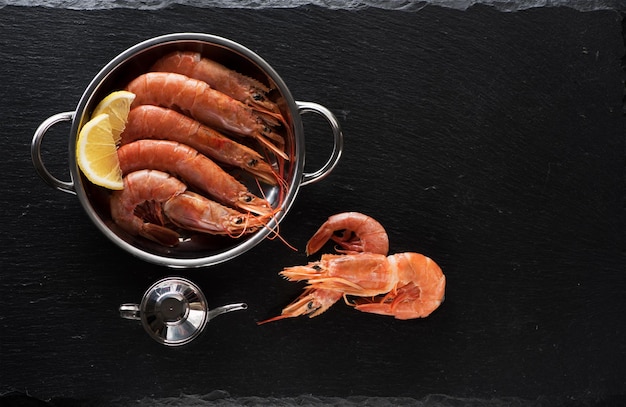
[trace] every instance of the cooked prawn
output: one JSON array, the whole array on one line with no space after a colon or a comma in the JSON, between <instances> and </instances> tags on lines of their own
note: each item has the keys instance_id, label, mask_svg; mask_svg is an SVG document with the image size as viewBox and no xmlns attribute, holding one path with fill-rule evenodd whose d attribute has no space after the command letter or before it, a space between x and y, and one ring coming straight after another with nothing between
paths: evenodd
<instances>
[{"instance_id":1,"label":"cooked prawn","mask_svg":"<svg viewBox=\"0 0 626 407\"><path fill-rule=\"evenodd\" d=\"M365 252L387 255L389 246L388 236L383 226L373 218L358 212L345 212L330 216L307 243L306 250L307 255L315 254L328 240L332 240L340 246L334 249L339 253L350 254ZM330 290L318 287L317 288L309 287L296 301L283 310L283 313L289 314L299 309L305 303L312 301L317 311L312 313L311 317L318 315L336 302L343 296L343 292Z\"/></svg>"},{"instance_id":2,"label":"cooked prawn","mask_svg":"<svg viewBox=\"0 0 626 407\"><path fill-rule=\"evenodd\" d=\"M334 292L359 311L384 315L393 316L397 319L407 319L428 317L443 302L445 291L445 277L440 268L432 259L417 253L401 253L389 256L372 253L360 253L356 254L336 255L329 254L322 255L320 261L312 262L305 266L286 267L280 274L290 281L307 281L308 285L303 294L295 301L284 309L281 315L261 322L264 323L302 315L317 316L327 310L334 302L328 295ZM347 296L365 297L357 299L353 304L348 302Z\"/></svg>"},{"instance_id":3,"label":"cooked prawn","mask_svg":"<svg viewBox=\"0 0 626 407\"><path fill-rule=\"evenodd\" d=\"M131 235L138 235L166 246L177 246L180 238L179 233L165 225L169 223L188 230L217 235L239 236L253 232L264 226L263 222L268 220L248 214L244 214L189 191L184 183L164 172L152 170L140 170L124 176L124 189L112 192L110 203L112 217L116 224ZM156 219L159 223L149 222L137 215L139 206L144 204L149 204L150 218Z\"/></svg>"},{"instance_id":4,"label":"cooked prawn","mask_svg":"<svg viewBox=\"0 0 626 407\"><path fill-rule=\"evenodd\" d=\"M140 139L156 139L176 141L188 145L203 154L215 160L247 171L266 183L273 185L278 183L279 176L269 163L256 151L235 141L215 130L187 116L170 109L151 105L141 105L132 109L129 113L124 131L121 135L121 146Z\"/></svg>"},{"instance_id":5,"label":"cooked prawn","mask_svg":"<svg viewBox=\"0 0 626 407\"><path fill-rule=\"evenodd\" d=\"M367 252L387 255L389 247L388 236L383 226L376 220L368 216L358 212L344 212L329 217L327 221L323 224L308 242L306 248L307 255L311 255L321 249L324 244L330 239L339 245L342 249L335 249L341 253L350 253Z\"/></svg>"},{"instance_id":6,"label":"cooked prawn","mask_svg":"<svg viewBox=\"0 0 626 407\"><path fill-rule=\"evenodd\" d=\"M206 82L191 78L181 74L166 72L150 72L141 75L130 82L126 89L136 95L132 107L145 104L156 105L175 109L184 113L209 126L245 137L251 137L260 142L263 146L286 160L290 157L284 151L285 142L283 137L272 130L271 126L277 123L267 123L264 117L257 115L251 108L223 93L211 88Z\"/></svg>"},{"instance_id":7,"label":"cooked prawn","mask_svg":"<svg viewBox=\"0 0 626 407\"><path fill-rule=\"evenodd\" d=\"M259 111L280 114L278 107L275 103L268 99L267 95L270 91L269 87L255 79L230 69L211 59L202 57L199 52L187 51L176 51L161 58L151 67L151 71L172 72L181 74L207 82L213 88L237 100L246 104Z\"/></svg>"},{"instance_id":8,"label":"cooked prawn","mask_svg":"<svg viewBox=\"0 0 626 407\"><path fill-rule=\"evenodd\" d=\"M139 140L122 146L118 150L118 156L122 173L124 174L143 169L151 169L163 171L180 177L192 186L208 194L213 198L222 203L243 210L263 215L276 212L268 201L253 194L242 184L211 160L194 149L186 145L177 142L165 140Z\"/></svg>"}]
</instances>

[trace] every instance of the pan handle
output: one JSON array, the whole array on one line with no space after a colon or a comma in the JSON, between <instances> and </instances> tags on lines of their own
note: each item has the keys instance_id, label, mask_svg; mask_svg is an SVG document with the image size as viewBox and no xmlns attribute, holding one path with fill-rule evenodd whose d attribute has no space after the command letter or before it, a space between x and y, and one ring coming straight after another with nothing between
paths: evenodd
<instances>
[{"instance_id":1,"label":"pan handle","mask_svg":"<svg viewBox=\"0 0 626 407\"><path fill-rule=\"evenodd\" d=\"M311 112L316 113L324 117L330 125L333 133L334 141L334 147L330 157L323 167L316 171L311 173L304 173L300 185L306 185L320 180L327 176L334 168L337 164L341 156L343 149L343 135L338 120L330 110L319 104L311 102L295 101L300 114Z\"/></svg>"},{"instance_id":2,"label":"pan handle","mask_svg":"<svg viewBox=\"0 0 626 407\"><path fill-rule=\"evenodd\" d=\"M46 168L43 162L41 154L41 146L43 138L49 128L55 124L60 122L73 120L75 112L64 112L53 115L40 124L33 137L31 145L31 159L39 176L47 183L53 187L61 191L72 194L76 194L73 181L61 181L50 173Z\"/></svg>"}]
</instances>

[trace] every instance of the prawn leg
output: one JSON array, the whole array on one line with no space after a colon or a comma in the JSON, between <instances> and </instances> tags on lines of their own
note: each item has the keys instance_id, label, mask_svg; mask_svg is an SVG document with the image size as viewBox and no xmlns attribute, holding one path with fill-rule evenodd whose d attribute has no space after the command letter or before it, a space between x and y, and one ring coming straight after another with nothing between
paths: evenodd
<instances>
[{"instance_id":1,"label":"prawn leg","mask_svg":"<svg viewBox=\"0 0 626 407\"><path fill-rule=\"evenodd\" d=\"M421 298L421 289L413 283L410 283L397 289L395 293L391 292L386 295L372 299L360 298L354 301L354 308L362 312L391 316L401 320L426 317L432 313L442 303L443 299L436 298L428 299Z\"/></svg>"}]
</instances>

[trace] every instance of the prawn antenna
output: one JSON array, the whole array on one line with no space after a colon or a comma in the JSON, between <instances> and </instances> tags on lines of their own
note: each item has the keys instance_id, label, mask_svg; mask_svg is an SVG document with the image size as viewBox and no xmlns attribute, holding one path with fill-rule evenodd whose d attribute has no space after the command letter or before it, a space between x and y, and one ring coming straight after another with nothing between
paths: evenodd
<instances>
[{"instance_id":1,"label":"prawn antenna","mask_svg":"<svg viewBox=\"0 0 626 407\"><path fill-rule=\"evenodd\" d=\"M294 246L290 244L287 240L280 235L279 230L279 223L276 217L276 213L281 212L284 199L284 192L283 188L280 188L279 202L278 206L269 213L262 217L268 217L276 222L276 226L272 228L267 223L263 223L263 226L269 230L271 234L266 238L269 240L273 240L277 238L286 245L286 246L295 251L299 251ZM267 197L264 192L263 187L262 189L258 179L255 179L261 195L263 199L267 201Z\"/></svg>"},{"instance_id":2,"label":"prawn antenna","mask_svg":"<svg viewBox=\"0 0 626 407\"><path fill-rule=\"evenodd\" d=\"M289 161L289 156L277 146L274 144L264 135L259 134L256 138L262 145L263 146L273 152L277 155L285 160Z\"/></svg>"}]
</instances>

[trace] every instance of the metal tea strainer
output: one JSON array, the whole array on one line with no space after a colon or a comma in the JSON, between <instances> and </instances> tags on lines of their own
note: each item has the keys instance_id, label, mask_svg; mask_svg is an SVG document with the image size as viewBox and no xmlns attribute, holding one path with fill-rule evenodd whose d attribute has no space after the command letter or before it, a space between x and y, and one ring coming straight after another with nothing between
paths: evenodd
<instances>
[{"instance_id":1,"label":"metal tea strainer","mask_svg":"<svg viewBox=\"0 0 626 407\"><path fill-rule=\"evenodd\" d=\"M209 311L206 299L199 287L189 280L178 277L170 277L158 281L151 286L144 294L140 304L129 303L120 305L119 309L121 317L134 320L141 320L143 326L150 336L158 342L168 346L178 346L188 343L201 334L209 320L228 312L247 309L247 303L238 303L222 306Z\"/></svg>"}]
</instances>

